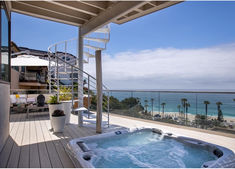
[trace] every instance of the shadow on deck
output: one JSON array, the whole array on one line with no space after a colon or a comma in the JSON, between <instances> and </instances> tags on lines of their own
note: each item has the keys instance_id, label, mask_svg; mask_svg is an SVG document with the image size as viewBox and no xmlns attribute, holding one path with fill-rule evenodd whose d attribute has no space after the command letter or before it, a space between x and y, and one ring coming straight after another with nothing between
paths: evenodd
<instances>
[{"instance_id":1,"label":"shadow on deck","mask_svg":"<svg viewBox=\"0 0 235 169\"><path fill-rule=\"evenodd\" d=\"M74 138L79 138L94 135L96 135L95 128L95 124L86 124L82 127L78 127L77 122L77 115L71 115L71 124L66 125L63 133L53 133L50 129L51 127L48 112L38 112L34 113L30 113L29 119L26 118L26 114L12 114L10 120L10 135L0 154L0 167L17 168L17 167L22 168L52 168L70 168L75 167L66 152L66 146L69 141ZM105 127L103 132L107 132L119 129L124 127L116 125L111 125L109 128Z\"/></svg>"}]
</instances>

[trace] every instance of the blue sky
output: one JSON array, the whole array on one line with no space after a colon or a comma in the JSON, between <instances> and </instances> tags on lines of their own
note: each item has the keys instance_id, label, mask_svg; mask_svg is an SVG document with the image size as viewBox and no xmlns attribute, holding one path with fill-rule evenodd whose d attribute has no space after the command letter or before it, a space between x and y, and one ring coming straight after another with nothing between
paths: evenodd
<instances>
[{"instance_id":1,"label":"blue sky","mask_svg":"<svg viewBox=\"0 0 235 169\"><path fill-rule=\"evenodd\" d=\"M142 53L155 55L160 58L159 52L172 52L171 57L181 56L189 51L196 53L204 54L205 58L212 58L212 53L208 54L208 51L212 51L220 49L221 57L227 54L226 49L233 51L235 42L235 2L184 2L179 4L149 15L121 25L111 24L111 39L105 52L104 65L109 63L110 59L114 59L110 62L116 61L120 64L125 64L125 54L134 58L137 56L143 57ZM78 27L76 27L30 17L13 13L12 16L12 40L19 46L23 46L31 48L46 50L49 45L56 42L72 38L77 36ZM230 79L235 79L235 77L228 76L222 74L221 77L225 77L223 84L217 82L217 79L210 79L211 83L206 81L207 77L198 74L193 77L189 77L182 74L186 69L178 73L173 70L166 69L166 72L171 71L175 73L172 77L184 77L183 83L179 81L178 86L167 85L167 88L233 88L234 82ZM113 75L106 75L104 66L104 79L114 88L126 88L128 81L120 77L115 80L111 78L116 73L121 71L117 65L116 70L113 68ZM132 88L164 88L165 84L163 83L156 86L147 84L140 78L133 76L132 83L135 84ZM208 77L219 73L213 70L223 67L220 71L225 72L230 71L227 61L222 63L226 65L219 65L216 67L207 68L203 71L210 71ZM158 68L149 70L151 75L148 79L151 79L151 83L160 83L160 81L153 81L152 79L157 79L161 76L157 74ZM94 74L94 65L91 61L91 64L87 66L87 70ZM159 60L156 60L156 64L152 65L153 67L158 65ZM189 59L187 63L183 63L190 65L190 61L195 59ZM189 69L189 75L194 73ZM231 59L230 56L226 56L227 60ZM235 63L235 60L231 60L230 63ZM196 58L197 55L189 54ZM176 78L171 81L177 82ZM133 72L139 75L140 72ZM166 80L169 85L169 78ZM106 70L110 73L112 70ZM169 65L164 66L169 68ZM145 75L149 73L147 71ZM188 83L184 82L191 81ZM122 83L117 82L122 81ZM137 85L138 83L142 85Z\"/></svg>"},{"instance_id":2,"label":"blue sky","mask_svg":"<svg viewBox=\"0 0 235 169\"><path fill-rule=\"evenodd\" d=\"M235 42L235 24L234 20L235 14L235 2L184 2L177 5L173 6L152 14L121 25L111 24L111 40L108 46L107 53L115 53L128 50L140 50L159 47L195 48L212 46L227 43ZM12 40L21 46L26 46L34 48L46 50L49 45L55 42L71 38L76 37L78 29L76 27L31 17L14 13L12 15Z\"/></svg>"}]
</instances>

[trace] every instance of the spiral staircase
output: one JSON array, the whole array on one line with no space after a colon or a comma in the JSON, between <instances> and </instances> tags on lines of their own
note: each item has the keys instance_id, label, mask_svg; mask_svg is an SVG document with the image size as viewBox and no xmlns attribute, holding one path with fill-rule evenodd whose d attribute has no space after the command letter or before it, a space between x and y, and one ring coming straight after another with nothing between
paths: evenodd
<instances>
[{"instance_id":1,"label":"spiral staircase","mask_svg":"<svg viewBox=\"0 0 235 169\"><path fill-rule=\"evenodd\" d=\"M78 39L76 38L71 39L56 43L48 47L48 58L49 62L48 73L48 79L49 93L53 93L59 95L61 94L60 90L66 88L69 94L71 94L72 100L72 108L80 102L79 95L84 95L87 99L85 102L84 106L88 107L88 113L86 117L87 118L86 122L95 123L96 113L95 115L96 108L94 102L96 99L96 78L84 71L79 68L78 57ZM89 64L89 60L92 58L95 58L95 51L100 50L102 51L106 49L107 44L110 39L110 29L109 25L107 25L85 36L83 44L84 46L83 51L84 61L83 59L84 64ZM107 124L109 127L109 91L107 87L103 84L103 121L102 119L103 124Z\"/></svg>"}]
</instances>

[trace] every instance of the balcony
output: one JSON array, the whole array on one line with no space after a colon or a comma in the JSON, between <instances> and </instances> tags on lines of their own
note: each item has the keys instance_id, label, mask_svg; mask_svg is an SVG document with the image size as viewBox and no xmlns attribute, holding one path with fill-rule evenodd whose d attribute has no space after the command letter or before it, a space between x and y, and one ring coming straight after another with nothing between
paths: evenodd
<instances>
[{"instance_id":1,"label":"balcony","mask_svg":"<svg viewBox=\"0 0 235 169\"><path fill-rule=\"evenodd\" d=\"M33 72L25 72L27 73L22 72L20 73L20 77L19 81L22 82L33 82L46 83L46 75L41 73Z\"/></svg>"},{"instance_id":2,"label":"balcony","mask_svg":"<svg viewBox=\"0 0 235 169\"><path fill-rule=\"evenodd\" d=\"M47 86L46 81L47 78L45 74L34 72L25 72L27 73L21 72L19 78L19 84L20 88L45 88Z\"/></svg>"}]
</instances>

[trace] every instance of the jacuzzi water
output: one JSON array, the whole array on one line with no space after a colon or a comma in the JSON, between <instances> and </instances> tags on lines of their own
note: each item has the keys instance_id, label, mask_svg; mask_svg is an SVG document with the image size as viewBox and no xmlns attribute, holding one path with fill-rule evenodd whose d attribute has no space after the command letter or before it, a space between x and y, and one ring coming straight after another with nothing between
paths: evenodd
<instances>
[{"instance_id":1,"label":"jacuzzi water","mask_svg":"<svg viewBox=\"0 0 235 169\"><path fill-rule=\"evenodd\" d=\"M97 168L150 168L148 167L155 168L197 168L201 167L203 163L207 161L216 160L217 158L214 154L210 152L201 146L188 144L183 143L174 139L162 136L149 130L141 130L136 132L105 138L99 139L95 141L86 141L86 143L90 149L94 152L95 156L93 156L91 161L93 166Z\"/></svg>"}]
</instances>

